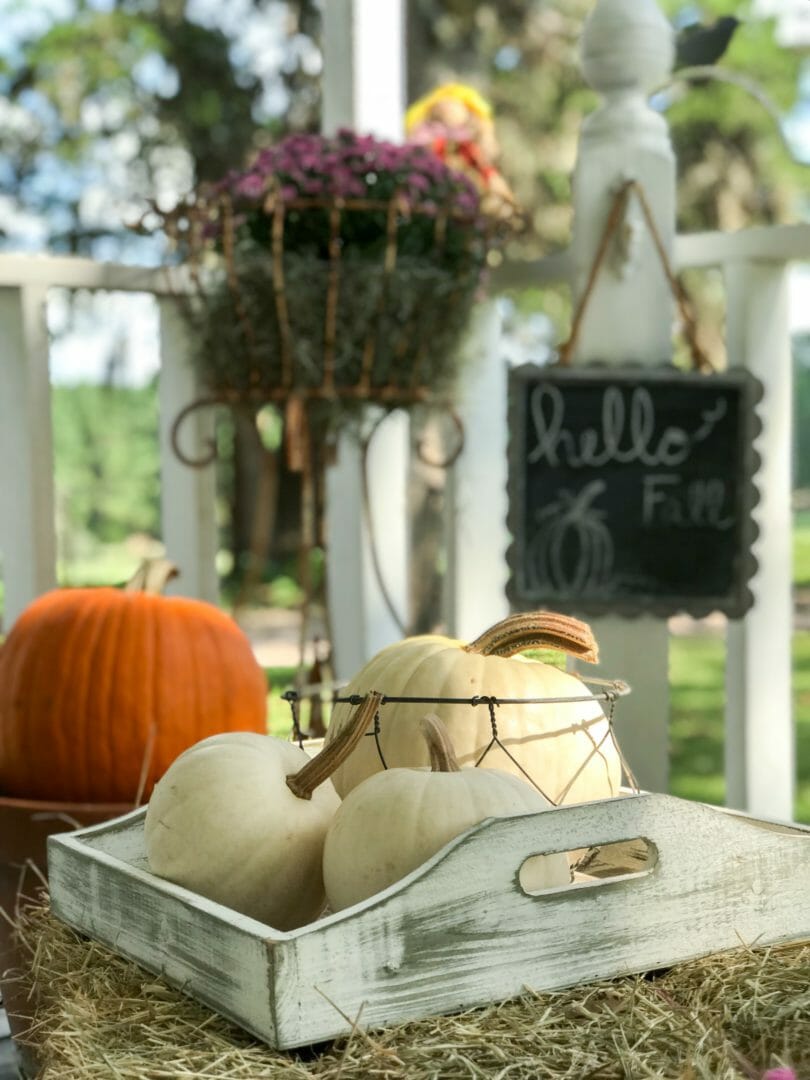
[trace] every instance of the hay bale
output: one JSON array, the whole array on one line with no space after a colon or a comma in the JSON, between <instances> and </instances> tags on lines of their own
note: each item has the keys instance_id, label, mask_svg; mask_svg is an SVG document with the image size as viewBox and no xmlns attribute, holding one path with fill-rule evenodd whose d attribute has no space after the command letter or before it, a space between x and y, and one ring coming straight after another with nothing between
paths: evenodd
<instances>
[{"instance_id":1,"label":"hay bale","mask_svg":"<svg viewBox=\"0 0 810 1080\"><path fill-rule=\"evenodd\" d=\"M30 963L17 978L16 990L27 992L30 1016L24 1039L40 1060L42 1080L161 1080L165 1078L216 1077L286 1080L405 1078L409 1080L472 1080L483 1077L501 1080L607 1080L646 1077L683 1080L747 1080L779 1065L795 1067L799 1076L810 1076L810 941L760 949L747 947L645 976L626 977L553 993L526 992L522 998L493 1006L366 1032L359 1017L353 1034L328 1044L291 1052L274 1051L198 1003L100 945L79 936L51 916L45 895L19 919L18 930Z\"/></svg>"}]
</instances>

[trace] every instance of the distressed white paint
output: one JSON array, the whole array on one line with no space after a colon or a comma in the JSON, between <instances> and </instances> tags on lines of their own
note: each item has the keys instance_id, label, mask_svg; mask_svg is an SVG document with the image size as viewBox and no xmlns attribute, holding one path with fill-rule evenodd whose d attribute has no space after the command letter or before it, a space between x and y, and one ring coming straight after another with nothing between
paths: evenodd
<instances>
[{"instance_id":1,"label":"distressed white paint","mask_svg":"<svg viewBox=\"0 0 810 1080\"><path fill-rule=\"evenodd\" d=\"M346 1033L362 1010L362 1026L376 1027L518 996L528 987L540 992L658 968L719 951L810 937L810 827L783 827L664 795L641 794L485 822L471 829L397 884L353 907L292 932L282 933L150 875L143 850L143 809L107 824L49 838L49 874L52 911L57 917L166 979L274 1045L282 1048L308 1044ZM538 895L524 893L517 878L528 856L599 846L644 837L654 854L643 870L573 884Z\"/></svg>"},{"instance_id":2,"label":"distressed white paint","mask_svg":"<svg viewBox=\"0 0 810 1080\"><path fill-rule=\"evenodd\" d=\"M727 804L780 818L792 818L795 788L795 736L793 718L792 669L793 598L792 593L792 472L793 382L789 324L787 267L780 263L738 261L724 266L727 299L727 349L730 364L748 368L764 384L763 430L755 445L763 459L756 480L761 499L753 514L761 532L753 550L760 566L752 582L755 604L743 618L728 625L726 740Z\"/></svg>"},{"instance_id":3,"label":"distressed white paint","mask_svg":"<svg viewBox=\"0 0 810 1080\"><path fill-rule=\"evenodd\" d=\"M644 190L666 253L671 257L675 227L675 160L665 120L647 105L646 93L669 74L673 57L673 30L654 0L600 0L585 25L582 42L583 68L587 80L603 97L603 105L583 122L574 180L573 285L575 303L582 297L614 195L625 180L636 180ZM585 314L574 360L577 364L599 361L616 366L628 363L657 364L671 360L672 295L651 236L640 213L639 201L632 195L621 229L599 276ZM619 740L641 787L662 792L668 788L668 733L669 711L668 632L665 622L649 617L630 619L607 617L590 620L600 646L602 676L627 680L633 692L617 711L616 727Z\"/></svg>"},{"instance_id":4,"label":"distressed white paint","mask_svg":"<svg viewBox=\"0 0 810 1080\"><path fill-rule=\"evenodd\" d=\"M180 411L201 395L190 359L191 346L185 321L174 300L164 298L160 303L161 364L158 387L159 395L160 466L161 478L161 530L167 556L180 568L180 576L169 583L166 591L218 603L219 592L216 568L217 534L215 495L215 471L210 464L204 468L191 468L178 458L171 444L171 429ZM180 449L192 461L205 457L214 437L214 415L207 409L193 413L179 428Z\"/></svg>"},{"instance_id":5,"label":"distressed white paint","mask_svg":"<svg viewBox=\"0 0 810 1080\"><path fill-rule=\"evenodd\" d=\"M18 288L0 286L0 324L3 344L0 350L0 545L5 593L2 626L6 633L23 609L37 596L56 585L56 555L52 435L46 311L47 288L42 284L28 284Z\"/></svg>"},{"instance_id":6,"label":"distressed white paint","mask_svg":"<svg viewBox=\"0 0 810 1080\"><path fill-rule=\"evenodd\" d=\"M448 477L447 499L450 506L450 530L448 560L448 627L450 634L468 642L508 614L506 552L510 539L507 527L507 410L508 362L502 334L502 317L497 301L489 300L476 309L463 349L464 378L460 386L458 408L464 434L464 448Z\"/></svg>"},{"instance_id":7,"label":"distressed white paint","mask_svg":"<svg viewBox=\"0 0 810 1080\"><path fill-rule=\"evenodd\" d=\"M328 600L333 632L333 663L337 679L349 678L380 648L402 638L401 628L388 606L375 574L372 535L385 588L397 617L408 623L408 558L407 485L409 450L409 424L405 416L392 416L378 432L368 457L368 479L374 517L373 535L365 527L359 450L349 435L340 438L336 463L328 470L326 507ZM331 0L324 8L323 130L329 134L342 127L394 140L401 140L405 107L404 49L404 8L402 0Z\"/></svg>"}]
</instances>

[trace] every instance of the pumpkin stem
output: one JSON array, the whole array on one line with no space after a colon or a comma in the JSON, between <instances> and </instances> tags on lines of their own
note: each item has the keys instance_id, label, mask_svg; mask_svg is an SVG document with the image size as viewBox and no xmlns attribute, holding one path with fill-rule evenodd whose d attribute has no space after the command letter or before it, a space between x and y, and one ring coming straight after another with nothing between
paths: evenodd
<instances>
[{"instance_id":1,"label":"pumpkin stem","mask_svg":"<svg viewBox=\"0 0 810 1080\"><path fill-rule=\"evenodd\" d=\"M365 734L383 699L383 694L371 690L358 706L347 724L342 726L336 737L311 760L297 772L286 777L287 785L296 796L302 799L310 799L314 790L329 777L349 755Z\"/></svg>"},{"instance_id":2,"label":"pumpkin stem","mask_svg":"<svg viewBox=\"0 0 810 1080\"><path fill-rule=\"evenodd\" d=\"M151 595L160 595L163 591L168 582L179 575L179 568L169 560L164 558L150 558L144 559L124 588L124 592L145 593Z\"/></svg>"},{"instance_id":3,"label":"pumpkin stem","mask_svg":"<svg viewBox=\"0 0 810 1080\"><path fill-rule=\"evenodd\" d=\"M448 734L445 726L436 714L430 713L423 717L420 725L422 733L428 745L431 771L448 773L462 771L455 755L454 748Z\"/></svg>"},{"instance_id":4,"label":"pumpkin stem","mask_svg":"<svg viewBox=\"0 0 810 1080\"><path fill-rule=\"evenodd\" d=\"M591 663L598 662L598 646L589 625L570 616L544 611L512 614L486 631L472 642L463 647L465 651L481 655L508 657L530 648L545 647L559 650Z\"/></svg>"}]
</instances>

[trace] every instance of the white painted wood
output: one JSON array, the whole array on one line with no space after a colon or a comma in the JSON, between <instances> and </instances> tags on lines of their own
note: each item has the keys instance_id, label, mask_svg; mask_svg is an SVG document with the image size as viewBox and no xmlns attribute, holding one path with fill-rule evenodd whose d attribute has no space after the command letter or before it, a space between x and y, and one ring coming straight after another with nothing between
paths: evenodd
<instances>
[{"instance_id":1,"label":"white painted wood","mask_svg":"<svg viewBox=\"0 0 810 1080\"><path fill-rule=\"evenodd\" d=\"M49 838L49 872L52 912L67 923L148 968L277 1047L290 1047L319 1041L347 1032L362 1009L362 1025L374 1027L510 998L529 988L544 991L661 967L727 949L803 939L810 935L810 827L774 824L663 795L641 794L485 822L463 834L399 883L356 906L289 933L279 932L150 875L144 868L143 809L111 823ZM519 885L520 866L531 856L637 839L652 845L652 858L639 872L618 868L614 874L530 896Z\"/></svg>"},{"instance_id":2,"label":"white painted wood","mask_svg":"<svg viewBox=\"0 0 810 1080\"><path fill-rule=\"evenodd\" d=\"M728 625L726 736L727 803L763 815L792 818L795 788L795 736L793 718L791 645L793 628L792 572L792 363L789 326L787 267L780 263L737 262L724 268L727 297L727 346L730 365L747 367L764 384L763 432L755 444L763 460L756 480L761 499L753 514L761 532L753 550L760 566L751 586L756 602L743 619Z\"/></svg>"},{"instance_id":3,"label":"white painted wood","mask_svg":"<svg viewBox=\"0 0 810 1080\"><path fill-rule=\"evenodd\" d=\"M409 454L409 420L402 412L387 416L373 437L367 464L369 507L372 522L370 532L364 521L362 460L359 444L349 435L339 438L337 462L327 472L327 584L332 634L332 662L337 680L349 679L380 649L404 636L397 619L408 621L408 562L407 473ZM375 548L383 583L382 590L375 570L372 543Z\"/></svg>"},{"instance_id":4,"label":"white painted wood","mask_svg":"<svg viewBox=\"0 0 810 1080\"><path fill-rule=\"evenodd\" d=\"M628 180L637 180L645 193L666 253L671 257L675 227L675 162L666 121L648 106L645 93L669 74L673 57L672 27L653 0L600 0L585 25L582 41L583 69L587 80L603 97L603 105L583 122L574 180L573 287L575 304L583 294L615 192ZM574 363L657 364L671 360L672 294L636 197L632 197L623 223L603 267L586 310ZM616 729L620 744L642 789L665 792L668 786L669 753L668 742L669 704L668 633L666 622L649 617L630 619L610 617L589 619L600 646L599 675L627 680L633 692L617 709Z\"/></svg>"},{"instance_id":5,"label":"white painted wood","mask_svg":"<svg viewBox=\"0 0 810 1080\"><path fill-rule=\"evenodd\" d=\"M393 140L401 139L405 107L404 40L404 8L402 0L331 0L324 7L323 131L330 134L343 126ZM359 452L349 435L340 438L336 464L328 470L326 490L327 586L332 631L333 663L337 679L349 678L380 648L402 638L402 630L387 605L373 570L372 539L364 525ZM408 622L408 554L407 486L409 451L409 424L405 416L393 416L379 430L368 458L368 475L374 510L376 551L385 587L398 618Z\"/></svg>"},{"instance_id":6,"label":"white painted wood","mask_svg":"<svg viewBox=\"0 0 810 1080\"><path fill-rule=\"evenodd\" d=\"M508 615L506 550L511 539L506 524L508 508L507 489L507 412L508 362L502 338L502 317L497 301L490 300L476 308L463 349L464 376L460 388L458 411L464 430L464 449L448 476L446 497L451 510L448 551L448 633L468 642Z\"/></svg>"},{"instance_id":7,"label":"white painted wood","mask_svg":"<svg viewBox=\"0 0 810 1080\"><path fill-rule=\"evenodd\" d=\"M755 260L761 262L786 263L790 261L810 259L810 224L750 227L736 232L719 232L715 231L681 235L677 238L675 248L676 265L680 268L695 268L722 265L737 261Z\"/></svg>"},{"instance_id":8,"label":"white painted wood","mask_svg":"<svg viewBox=\"0 0 810 1080\"><path fill-rule=\"evenodd\" d=\"M36 285L41 286L144 292L160 295L172 293L184 287L185 275L179 270L174 270L170 279L166 269L156 269L103 262L72 256L0 254L0 286Z\"/></svg>"},{"instance_id":9,"label":"white painted wood","mask_svg":"<svg viewBox=\"0 0 810 1080\"><path fill-rule=\"evenodd\" d=\"M258 1036L272 1042L276 1039L269 981L272 970L272 952L266 947L274 932L262 924L155 877L147 871L143 840L143 809L113 821L96 848L90 829L86 846L75 846L80 832L68 834L75 843L64 847L48 846L50 902L53 914L152 971L163 976L169 984L186 989L203 1002ZM116 851L117 855L108 854L107 847ZM121 845L112 843L120 835Z\"/></svg>"},{"instance_id":10,"label":"white painted wood","mask_svg":"<svg viewBox=\"0 0 810 1080\"><path fill-rule=\"evenodd\" d=\"M30 284L19 288L0 287L0 325L3 329L3 346L0 352L0 554L5 592L2 625L6 633L21 612L35 597L56 585L56 549L54 507L54 476L46 303L48 290L42 285Z\"/></svg>"},{"instance_id":11,"label":"white painted wood","mask_svg":"<svg viewBox=\"0 0 810 1080\"><path fill-rule=\"evenodd\" d=\"M401 140L405 103L404 0L330 0L324 7L323 131L331 133L344 126L392 140Z\"/></svg>"},{"instance_id":12,"label":"white painted wood","mask_svg":"<svg viewBox=\"0 0 810 1080\"><path fill-rule=\"evenodd\" d=\"M810 260L810 224L785 225L753 227L735 232L710 231L677 235L674 239L673 258L675 270L721 266L737 261L751 260L781 263L797 260ZM570 248L539 259L517 261L508 259L492 274L492 291L496 293L507 289L557 283L573 279L573 253Z\"/></svg>"},{"instance_id":13,"label":"white painted wood","mask_svg":"<svg viewBox=\"0 0 810 1080\"><path fill-rule=\"evenodd\" d=\"M214 467L192 468L178 459L171 444L171 428L180 411L196 399L200 393L190 356L192 345L185 320L174 301L164 298L160 303L160 337L161 365L159 377L159 410L162 534L167 556L180 568L180 576L169 583L166 591L217 603L219 598L216 556L218 544L215 501L216 487ZM203 458L211 446L214 435L214 415L210 409L193 413L178 430L181 449L192 461Z\"/></svg>"}]
</instances>

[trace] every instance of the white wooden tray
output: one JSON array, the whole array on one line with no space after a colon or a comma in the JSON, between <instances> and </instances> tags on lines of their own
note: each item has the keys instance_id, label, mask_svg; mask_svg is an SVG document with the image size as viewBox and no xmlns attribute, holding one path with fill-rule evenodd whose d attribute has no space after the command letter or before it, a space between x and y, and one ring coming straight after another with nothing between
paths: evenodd
<instances>
[{"instance_id":1,"label":"white wooden tray","mask_svg":"<svg viewBox=\"0 0 810 1080\"><path fill-rule=\"evenodd\" d=\"M49 876L52 911L63 921L164 978L279 1049L315 1043L347 1031L362 1009L363 1026L377 1026L509 998L528 988L545 990L656 968L728 948L810 938L810 827L780 825L664 795L644 793L505 819L491 819L468 831L399 883L363 903L292 932L280 932L149 874L143 842L144 808L105 824L49 837ZM519 882L519 868L528 856L638 839L645 839L650 856L641 870L618 872L538 895L525 894Z\"/></svg>"}]
</instances>

